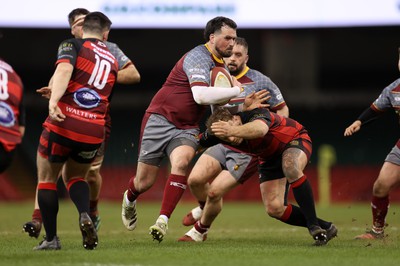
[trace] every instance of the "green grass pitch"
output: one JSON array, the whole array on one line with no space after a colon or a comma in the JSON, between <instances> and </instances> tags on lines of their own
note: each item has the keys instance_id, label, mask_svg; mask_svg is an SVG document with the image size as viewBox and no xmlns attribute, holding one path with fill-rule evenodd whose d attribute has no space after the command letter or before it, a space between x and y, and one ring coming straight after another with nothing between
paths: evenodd
<instances>
[{"instance_id":1,"label":"green grass pitch","mask_svg":"<svg viewBox=\"0 0 400 266\"><path fill-rule=\"evenodd\" d=\"M29 238L22 230L22 224L31 218L33 202L12 203L0 202L0 265L38 265L42 266L51 265L118 266L131 265L135 266L176 265L245 265L275 265L316 265L320 266L333 265L359 265L363 266L372 265L386 266L400 264L400 234L399 230L400 220L396 214L400 209L400 205L392 204L387 219L389 225L386 230L387 238L383 240L353 240L354 236L363 232L371 224L370 204L347 204L335 205L325 208L317 207L317 213L321 218L334 221L339 230L338 237L332 240L327 246L319 247L312 246L313 241L305 228L289 226L267 216L261 203L225 202L222 212L213 225L209 232L207 241L200 243L181 243L176 240L190 229L180 224L184 214L193 207L196 203L180 203L170 220L168 233L163 242L159 243L152 240L147 230L155 221L158 215L160 203L138 202L138 226L135 231L127 231L123 225L120 216L121 210L119 202L100 202L99 207L102 219L102 225L99 232L99 246L92 251L83 249L78 223L78 213L70 200L65 200L60 203L58 222L58 234L61 240L62 251L31 251L40 239Z\"/></svg>"}]
</instances>

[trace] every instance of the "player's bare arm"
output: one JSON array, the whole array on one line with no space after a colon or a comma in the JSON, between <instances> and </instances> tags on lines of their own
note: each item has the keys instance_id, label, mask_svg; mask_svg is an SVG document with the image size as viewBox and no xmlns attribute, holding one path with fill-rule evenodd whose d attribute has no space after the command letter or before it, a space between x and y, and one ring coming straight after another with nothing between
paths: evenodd
<instances>
[{"instance_id":1,"label":"player's bare arm","mask_svg":"<svg viewBox=\"0 0 400 266\"><path fill-rule=\"evenodd\" d=\"M232 137L236 137L246 139L254 139L262 137L267 134L269 129L268 125L264 122L260 120L256 120L242 125L234 125L232 120L227 122L223 121L214 122L211 126L212 132L218 137L227 138Z\"/></svg>"},{"instance_id":2,"label":"player's bare arm","mask_svg":"<svg viewBox=\"0 0 400 266\"><path fill-rule=\"evenodd\" d=\"M57 67L53 76L53 81L54 79L53 86L51 96L49 102L49 116L54 120L60 122L64 120L65 116L60 109L57 104L61 98L64 94L68 86L69 81L71 78L73 70L73 65L66 63L58 63Z\"/></svg>"},{"instance_id":3,"label":"player's bare arm","mask_svg":"<svg viewBox=\"0 0 400 266\"><path fill-rule=\"evenodd\" d=\"M289 117L289 110L288 105L287 107L286 105L281 108L282 109L276 110L276 112L277 114L282 116L285 117Z\"/></svg>"},{"instance_id":4,"label":"player's bare arm","mask_svg":"<svg viewBox=\"0 0 400 266\"><path fill-rule=\"evenodd\" d=\"M117 82L117 83L122 84L134 84L139 83L141 78L139 73L137 69L133 64L129 64L124 68L118 71Z\"/></svg>"}]
</instances>

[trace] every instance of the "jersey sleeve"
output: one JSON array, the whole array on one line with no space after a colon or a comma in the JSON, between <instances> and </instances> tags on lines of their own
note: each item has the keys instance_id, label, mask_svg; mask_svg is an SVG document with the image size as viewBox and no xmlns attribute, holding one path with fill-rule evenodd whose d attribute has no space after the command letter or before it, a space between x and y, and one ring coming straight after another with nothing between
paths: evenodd
<instances>
[{"instance_id":1,"label":"jersey sleeve","mask_svg":"<svg viewBox=\"0 0 400 266\"><path fill-rule=\"evenodd\" d=\"M69 63L73 65L75 65L77 58L78 53L79 51L79 47L75 39L69 39L64 41L59 45L58 50L56 65L64 62Z\"/></svg>"},{"instance_id":2,"label":"jersey sleeve","mask_svg":"<svg viewBox=\"0 0 400 266\"><path fill-rule=\"evenodd\" d=\"M256 120L260 120L264 121L269 127L271 125L272 121L271 115L269 111L263 108L257 108L250 111L246 111L241 113L241 115L242 123L246 123L251 122Z\"/></svg>"},{"instance_id":3,"label":"jersey sleeve","mask_svg":"<svg viewBox=\"0 0 400 266\"><path fill-rule=\"evenodd\" d=\"M119 70L121 70L128 66L128 65L132 64L132 62L124 53L119 47L117 44L110 42L105 42L106 45L109 50L113 56L117 59L119 67Z\"/></svg>"},{"instance_id":4,"label":"jersey sleeve","mask_svg":"<svg viewBox=\"0 0 400 266\"><path fill-rule=\"evenodd\" d=\"M395 99L394 100L395 94L394 96L393 91L395 91L400 90L400 78L399 78L385 88L383 90L377 99L373 102L371 106L372 108L377 110L378 111L384 111L393 107L392 103Z\"/></svg>"},{"instance_id":5,"label":"jersey sleeve","mask_svg":"<svg viewBox=\"0 0 400 266\"><path fill-rule=\"evenodd\" d=\"M268 94L272 97L267 101L270 105L270 109L274 111L280 107L286 104L282 94L280 90L276 84L269 78L267 76L263 75L262 84L262 88L265 89L271 93Z\"/></svg>"},{"instance_id":6,"label":"jersey sleeve","mask_svg":"<svg viewBox=\"0 0 400 266\"><path fill-rule=\"evenodd\" d=\"M191 87L196 86L210 86L210 71L213 66L212 59L211 61L210 56L205 53L203 53L197 49L193 49L187 53L184 59L183 65L183 69L188 78L189 83Z\"/></svg>"}]
</instances>

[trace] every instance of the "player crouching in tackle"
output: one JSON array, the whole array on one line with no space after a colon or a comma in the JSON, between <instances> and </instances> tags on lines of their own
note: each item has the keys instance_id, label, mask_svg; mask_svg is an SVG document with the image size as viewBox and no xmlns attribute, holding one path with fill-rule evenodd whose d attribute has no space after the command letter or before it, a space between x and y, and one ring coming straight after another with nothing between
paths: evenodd
<instances>
[{"instance_id":1,"label":"player crouching in tackle","mask_svg":"<svg viewBox=\"0 0 400 266\"><path fill-rule=\"evenodd\" d=\"M304 217L304 224L308 229L317 246L324 245L337 234L337 229L332 223L317 219L312 189L303 171L311 156L312 146L311 140L305 128L295 120L283 117L264 109L256 109L233 115L225 109L217 109L207 121L208 141L215 141L215 136L226 143L224 146L234 151L247 153L257 157L259 162L259 169L260 183L276 178L286 177L292 188L294 196ZM204 241L212 223L222 209L222 196L237 185L239 181L233 177L229 178L229 171L221 171L208 187L206 203L201 218L187 234L178 241ZM290 217L285 217L286 223L291 224ZM189 178L190 189L197 184L191 183ZM211 156L204 153L202 156Z\"/></svg>"}]
</instances>

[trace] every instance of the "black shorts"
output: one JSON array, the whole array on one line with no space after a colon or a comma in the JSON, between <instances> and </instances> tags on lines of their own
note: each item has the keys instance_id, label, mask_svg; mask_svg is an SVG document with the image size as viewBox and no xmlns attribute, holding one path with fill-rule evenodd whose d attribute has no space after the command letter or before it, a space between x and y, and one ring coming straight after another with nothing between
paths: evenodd
<instances>
[{"instance_id":1,"label":"black shorts","mask_svg":"<svg viewBox=\"0 0 400 266\"><path fill-rule=\"evenodd\" d=\"M282 167L282 157L283 151L282 153L270 159L264 161L260 161L259 168L259 178L260 184L267 181L279 179L285 177ZM290 142L286 145L285 150L289 148L297 148L303 151L306 155L309 161L311 155L312 147L312 143L305 139L300 138Z\"/></svg>"},{"instance_id":2,"label":"black shorts","mask_svg":"<svg viewBox=\"0 0 400 266\"><path fill-rule=\"evenodd\" d=\"M101 143L97 144L92 144L74 141L68 138L62 136L46 129L44 129L41 134L39 143L38 150L42 157L47 158L50 162L57 163L61 163L65 162L69 158L70 158L79 163L91 163L95 158L97 151L101 145Z\"/></svg>"}]
</instances>

